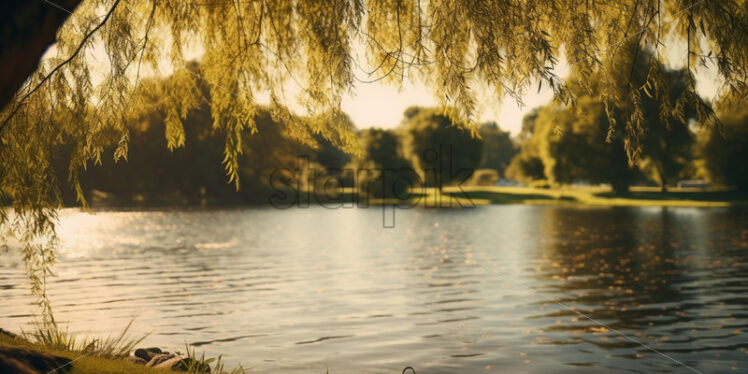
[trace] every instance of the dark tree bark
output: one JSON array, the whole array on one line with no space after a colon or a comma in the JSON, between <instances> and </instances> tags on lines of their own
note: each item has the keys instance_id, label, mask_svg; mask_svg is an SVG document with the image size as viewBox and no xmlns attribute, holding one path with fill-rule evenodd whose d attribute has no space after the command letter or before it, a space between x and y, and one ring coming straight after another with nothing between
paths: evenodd
<instances>
[{"instance_id":1,"label":"dark tree bark","mask_svg":"<svg viewBox=\"0 0 748 374\"><path fill-rule=\"evenodd\" d=\"M660 165L659 167L658 165L658 175L659 173L661 192L663 192L664 193L668 191L667 184L668 183L667 178L664 167Z\"/></svg>"},{"instance_id":2,"label":"dark tree bark","mask_svg":"<svg viewBox=\"0 0 748 374\"><path fill-rule=\"evenodd\" d=\"M609 180L614 193L617 194L623 194L628 193L631 182L631 173L628 162L628 157L624 148L623 140L619 136L615 136L611 143L612 150L610 155L611 159L611 168L609 171Z\"/></svg>"},{"instance_id":3,"label":"dark tree bark","mask_svg":"<svg viewBox=\"0 0 748 374\"><path fill-rule=\"evenodd\" d=\"M66 10L73 11L81 0L50 0L53 4L43 1L8 0L0 2L0 17L3 26L0 36L0 108L5 108L11 101L14 95L22 86L28 77L35 71L42 56L49 47L55 42L57 31L70 15Z\"/></svg>"}]
</instances>

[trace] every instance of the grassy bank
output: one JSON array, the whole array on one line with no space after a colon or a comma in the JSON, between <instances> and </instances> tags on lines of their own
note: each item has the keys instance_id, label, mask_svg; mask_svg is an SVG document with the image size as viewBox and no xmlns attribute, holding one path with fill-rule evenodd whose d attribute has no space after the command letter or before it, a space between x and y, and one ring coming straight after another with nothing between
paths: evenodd
<instances>
[{"instance_id":1,"label":"grassy bank","mask_svg":"<svg viewBox=\"0 0 748 374\"><path fill-rule=\"evenodd\" d=\"M76 345L74 335L64 335L71 339L65 344L59 344L51 345L47 342L37 341L38 335L33 340L20 336L12 336L3 331L0 335L0 372L3 372L3 354L8 359L20 359L22 363L25 353L17 350L28 350L31 355L35 356L34 361L39 362L45 361L44 354L65 358L71 360L68 364L51 363L47 361L42 365L45 369L38 371L45 373L98 374L115 374L130 373L155 374L169 372L196 373L203 372L203 368L210 366L212 373L225 374L236 374L245 372L241 367L226 371L220 359L207 359L203 356L199 357L188 347L186 356L180 355L189 367L182 369L187 371L176 371L165 368L144 367L144 363L134 363L130 355L131 343L139 343L142 339L128 341L122 339L124 333L117 339L101 341L97 340L83 340L84 344Z\"/></svg>"},{"instance_id":2,"label":"grassy bank","mask_svg":"<svg viewBox=\"0 0 748 374\"><path fill-rule=\"evenodd\" d=\"M32 343L20 338L13 338L6 335L0 334L0 347L21 348L67 358L74 361L70 366L70 371L58 371L61 372L67 372L75 374L104 374L127 373L139 373L148 374L163 373L164 371L145 367L134 363L131 363L124 359L112 359L91 355L87 355L80 351L74 351L48 348Z\"/></svg>"}]
</instances>

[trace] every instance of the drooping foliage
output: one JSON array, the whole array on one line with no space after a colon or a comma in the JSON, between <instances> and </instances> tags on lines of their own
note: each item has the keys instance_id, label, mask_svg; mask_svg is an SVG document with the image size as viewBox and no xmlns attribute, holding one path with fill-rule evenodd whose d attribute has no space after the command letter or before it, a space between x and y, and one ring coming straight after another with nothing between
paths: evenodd
<instances>
[{"instance_id":1,"label":"drooping foliage","mask_svg":"<svg viewBox=\"0 0 748 374\"><path fill-rule=\"evenodd\" d=\"M105 158L127 160L131 127L154 103L147 99L156 93L165 112L166 137L169 150L185 146L184 120L207 99L211 110L211 126L224 137L223 163L231 182L237 184L243 133L259 131L255 120L261 99L268 101L273 118L294 124L289 132L303 142L317 134L329 139L338 138L344 150L356 152L355 135L338 121L341 98L358 83L383 79L399 85L407 76L424 80L444 103L455 106L454 117L471 118L475 111L475 88L478 82L489 87L498 101L508 94L519 100L532 83L550 86L562 101L571 100L589 87L568 88L552 71L562 55L586 78L598 73L603 81L601 95L610 122L609 133L622 137L630 158L635 159L644 125L639 101L646 89L664 95L664 75L658 67L668 54L685 63L688 80L685 90L672 107L662 106L660 111L678 114L687 104L693 106L703 123L711 118L710 110L696 99L693 70L702 62L716 65L727 87L742 97L748 92L748 13L745 0L729 1L683 0L605 0L581 2L562 0L521 0L478 2L451 0L296 0L216 1L153 0L84 0L74 9L67 9L51 0L44 2L60 11L73 13L58 31L56 44L0 115L0 200L13 203L14 215L0 209L0 225L25 238L35 238L49 244L26 248L27 263L33 279L43 279L49 260L43 249L53 242L54 211L60 204L60 186L68 182L85 205L78 173ZM619 59L634 61L644 45L654 51L646 84L631 81L625 66L611 63ZM66 181L59 181L52 168L53 150L64 144L72 148ZM170 87L159 91L143 82L145 75L171 75ZM293 103L305 108L307 121L291 115ZM201 56L200 70L184 63L192 53ZM118 139L112 155L105 151L112 135ZM208 92L199 89L198 81L208 84ZM666 54L667 47L675 45L680 50Z\"/></svg>"}]
</instances>

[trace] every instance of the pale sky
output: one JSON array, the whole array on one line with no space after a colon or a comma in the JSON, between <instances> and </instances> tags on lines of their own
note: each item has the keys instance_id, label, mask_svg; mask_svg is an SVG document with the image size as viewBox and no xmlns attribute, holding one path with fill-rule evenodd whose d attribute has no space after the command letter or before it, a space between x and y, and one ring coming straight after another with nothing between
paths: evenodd
<instances>
[{"instance_id":1,"label":"pale sky","mask_svg":"<svg viewBox=\"0 0 748 374\"><path fill-rule=\"evenodd\" d=\"M385 128L394 128L399 124L407 107L415 105L424 106L439 106L438 102L428 88L422 84L409 84L404 86L402 92L395 86L377 82L375 83L360 83L356 86L354 95L349 95L343 100L342 108L352 119L358 128L376 127ZM515 134L519 132L523 116L533 108L545 104L552 98L553 94L550 89L543 88L538 94L537 90L529 89L527 95L523 99L524 105L521 109L512 97L505 97L501 104L484 94L479 94L478 98L480 103L478 122L496 121L502 129L508 130Z\"/></svg>"}]
</instances>

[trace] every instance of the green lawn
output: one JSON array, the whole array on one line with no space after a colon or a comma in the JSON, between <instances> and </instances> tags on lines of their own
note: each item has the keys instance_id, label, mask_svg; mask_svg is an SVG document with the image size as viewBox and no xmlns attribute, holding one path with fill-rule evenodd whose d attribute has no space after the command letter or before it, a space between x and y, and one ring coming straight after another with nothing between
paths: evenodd
<instances>
[{"instance_id":1,"label":"green lawn","mask_svg":"<svg viewBox=\"0 0 748 374\"><path fill-rule=\"evenodd\" d=\"M663 193L656 187L633 187L629 193L618 195L603 187L570 187L551 189L547 189L524 187L505 187L491 186L485 187L471 186L463 188L467 196L478 204L484 203L495 204L570 204L620 206L665 206L710 207L748 206L748 194L734 191L714 189L707 190L685 189L674 188ZM444 189L443 193L455 196L462 196L457 187L449 187Z\"/></svg>"}]
</instances>

